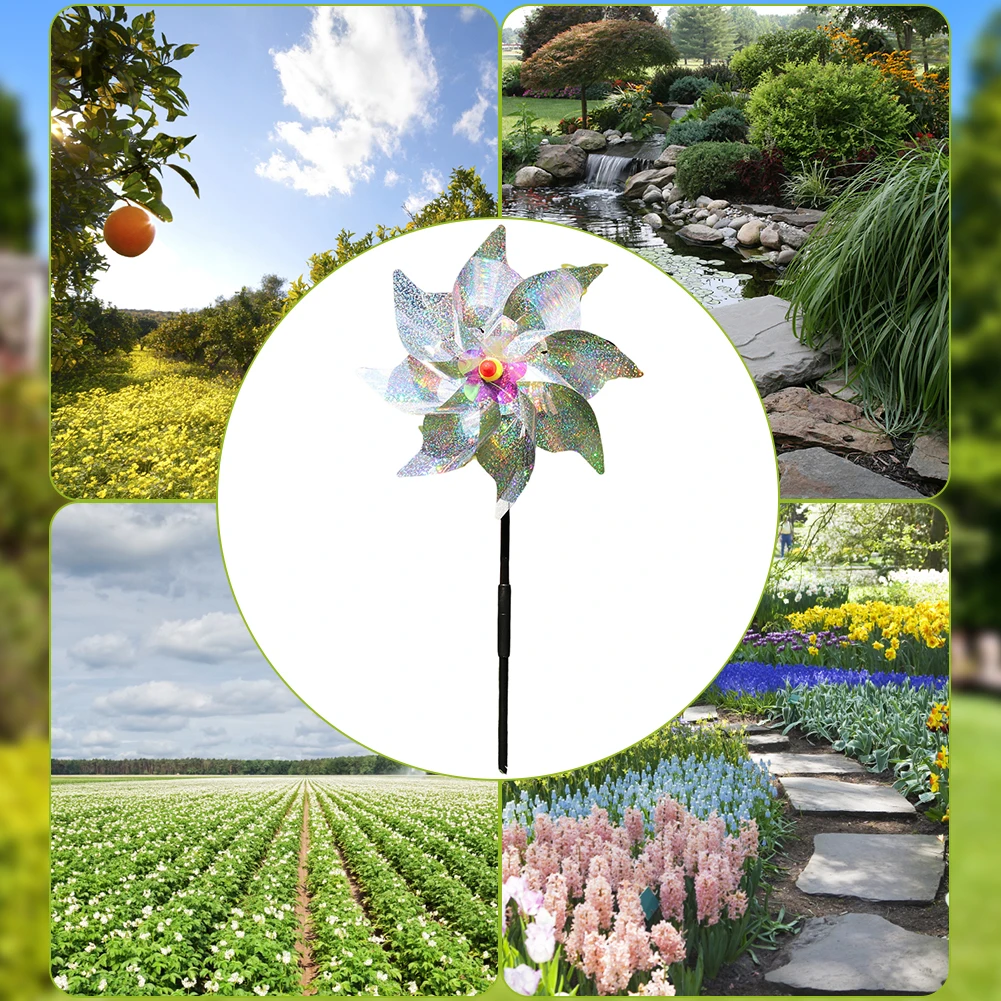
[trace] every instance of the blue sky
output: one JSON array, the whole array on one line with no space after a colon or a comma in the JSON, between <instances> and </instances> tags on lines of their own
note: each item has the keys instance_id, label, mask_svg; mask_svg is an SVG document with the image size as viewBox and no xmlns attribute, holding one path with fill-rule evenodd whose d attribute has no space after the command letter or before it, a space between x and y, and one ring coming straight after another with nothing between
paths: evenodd
<instances>
[{"instance_id":1,"label":"blue sky","mask_svg":"<svg viewBox=\"0 0 1001 1001\"><path fill-rule=\"evenodd\" d=\"M215 757L296 759L369 753L316 716L287 689L258 650L238 612L227 581L218 544L214 504L74 504L60 510L52 529L52 757Z\"/></svg>"},{"instance_id":2,"label":"blue sky","mask_svg":"<svg viewBox=\"0 0 1001 1001\"><path fill-rule=\"evenodd\" d=\"M202 193L200 201L172 171L164 176L164 199L175 216L172 224L159 224L155 245L138 259L113 256L94 293L119 306L170 309L202 306L272 272L290 280L308 269L306 257L331 247L342 227L360 234L380 224L399 224L442 189L453 166L473 166L496 191L496 114L497 30L493 17L478 7L193 7L152 5L129 7L130 13L156 9L156 27L173 43L198 43L193 55L177 64L190 105L188 116L164 127L165 131L197 137L186 150ZM29 95L45 77L27 60L18 72L0 72L5 79L20 76ZM34 36L27 9L12 12ZM33 95L29 113L37 134L38 101Z\"/></svg>"}]
</instances>

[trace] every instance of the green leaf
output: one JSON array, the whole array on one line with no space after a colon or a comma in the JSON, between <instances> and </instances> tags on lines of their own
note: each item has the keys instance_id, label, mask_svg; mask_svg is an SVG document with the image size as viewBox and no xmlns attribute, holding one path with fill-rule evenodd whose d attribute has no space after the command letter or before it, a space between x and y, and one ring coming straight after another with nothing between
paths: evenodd
<instances>
[{"instance_id":1,"label":"green leaf","mask_svg":"<svg viewBox=\"0 0 1001 1001\"><path fill-rule=\"evenodd\" d=\"M141 198L137 199L146 209L163 222L172 222L172 215L168 207L161 201L153 196L146 199Z\"/></svg>"},{"instance_id":2,"label":"green leaf","mask_svg":"<svg viewBox=\"0 0 1001 1001\"><path fill-rule=\"evenodd\" d=\"M200 193L198 185L194 178L189 171L175 164L170 163L166 165L182 176L192 189L198 198L200 197Z\"/></svg>"},{"instance_id":3,"label":"green leaf","mask_svg":"<svg viewBox=\"0 0 1001 1001\"><path fill-rule=\"evenodd\" d=\"M197 44L186 43L176 47L174 51L174 59L181 59L186 58L191 55L194 50L197 46Z\"/></svg>"}]
</instances>

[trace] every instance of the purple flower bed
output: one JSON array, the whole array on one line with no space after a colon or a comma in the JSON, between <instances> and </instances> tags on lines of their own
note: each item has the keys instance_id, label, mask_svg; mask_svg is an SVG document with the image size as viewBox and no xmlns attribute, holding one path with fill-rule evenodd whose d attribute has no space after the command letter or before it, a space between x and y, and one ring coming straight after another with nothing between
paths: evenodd
<instances>
[{"instance_id":1,"label":"purple flower bed","mask_svg":"<svg viewBox=\"0 0 1001 1001\"><path fill-rule=\"evenodd\" d=\"M795 665L778 665L755 662L735 662L727 665L714 681L712 686L724 692L751 695L764 695L784 688L787 682L792 686L804 685L811 687L820 683L860 685L868 681L878 687L909 681L912 688L925 687L937 689L946 683L947 678L933 675L914 676L901 672L869 672L865 670L852 670L828 668L803 664Z\"/></svg>"},{"instance_id":2,"label":"purple flower bed","mask_svg":"<svg viewBox=\"0 0 1001 1001\"><path fill-rule=\"evenodd\" d=\"M819 649L836 646L842 648L846 646L853 647L858 645L855 640L847 640L843 632L824 630L809 634L799 630L790 629L781 631L762 633L750 629L743 638L743 645L752 648L774 646L776 651L786 651L806 650L811 645L809 636L816 636L815 646Z\"/></svg>"}]
</instances>

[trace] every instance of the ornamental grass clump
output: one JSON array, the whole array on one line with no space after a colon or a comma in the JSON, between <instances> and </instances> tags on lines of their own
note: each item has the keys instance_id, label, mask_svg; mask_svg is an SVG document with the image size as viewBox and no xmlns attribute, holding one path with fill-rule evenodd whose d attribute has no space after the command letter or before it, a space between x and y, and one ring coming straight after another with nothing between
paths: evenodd
<instances>
[{"instance_id":1,"label":"ornamental grass clump","mask_svg":"<svg viewBox=\"0 0 1001 1001\"><path fill-rule=\"evenodd\" d=\"M891 434L913 433L927 426L945 426L949 397L949 156L942 148L930 144L879 158L852 179L827 210L822 225L814 231L787 271L782 293L792 302L790 316L797 334L808 347L836 349L840 365L854 368L853 384L860 393L867 413Z\"/></svg>"},{"instance_id":2,"label":"ornamental grass clump","mask_svg":"<svg viewBox=\"0 0 1001 1001\"><path fill-rule=\"evenodd\" d=\"M703 977L713 978L724 963L734 961L748 945L754 898L761 876L755 821L745 821L736 834L728 834L720 816L699 819L670 797L662 797L654 806L652 819L629 807L621 824L612 824L606 811L595 806L585 818L536 816L532 832L518 823L505 825L503 835L504 920L506 935L503 950L506 983L521 993L533 994L542 982L549 993L669 995L700 993Z\"/></svg>"}]
</instances>

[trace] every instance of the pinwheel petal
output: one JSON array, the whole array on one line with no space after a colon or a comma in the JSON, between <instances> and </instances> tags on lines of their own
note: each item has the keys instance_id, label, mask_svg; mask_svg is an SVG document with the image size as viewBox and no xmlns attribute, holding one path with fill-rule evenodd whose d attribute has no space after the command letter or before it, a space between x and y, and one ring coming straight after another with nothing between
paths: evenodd
<instances>
[{"instance_id":1,"label":"pinwheel petal","mask_svg":"<svg viewBox=\"0 0 1001 1001\"><path fill-rule=\"evenodd\" d=\"M538 447L551 452L570 450L578 452L600 474L604 472L603 451L597 419L589 403L579 394L569 387L556 384L539 382L521 382L518 387L535 408L535 442Z\"/></svg>"},{"instance_id":2,"label":"pinwheel petal","mask_svg":"<svg viewBox=\"0 0 1001 1001\"><path fill-rule=\"evenodd\" d=\"M506 258L506 232L504 226L498 226L483 243L462 268L453 287L452 297L459 326L459 334L463 348L478 347L485 333L498 322L510 293L522 279L508 264Z\"/></svg>"},{"instance_id":3,"label":"pinwheel petal","mask_svg":"<svg viewBox=\"0 0 1001 1001\"><path fill-rule=\"evenodd\" d=\"M400 270L395 270L393 277L393 287L397 326L401 342L409 354L423 361L447 363L452 361L460 352L456 338L454 315L452 311L451 296L447 293L426 293L419 288Z\"/></svg>"},{"instance_id":4,"label":"pinwheel petal","mask_svg":"<svg viewBox=\"0 0 1001 1001\"><path fill-rule=\"evenodd\" d=\"M398 472L399 476L415 476L446 472L459 468L470 461L483 441L495 431L499 424L500 414L495 403L484 406L467 405L464 410L453 412L433 412L426 415L422 423L423 444L421 450Z\"/></svg>"},{"instance_id":5,"label":"pinwheel petal","mask_svg":"<svg viewBox=\"0 0 1001 1001\"><path fill-rule=\"evenodd\" d=\"M504 307L504 315L515 321L520 331L573 329L580 326L580 299L586 288L603 269L604 265L593 265L587 268L573 268L567 267L530 276L519 283L511 292Z\"/></svg>"},{"instance_id":6,"label":"pinwheel petal","mask_svg":"<svg viewBox=\"0 0 1001 1001\"><path fill-rule=\"evenodd\" d=\"M535 410L529 401L520 393L510 407L504 407L509 412L500 414L497 427L488 437L484 438L476 451L476 457L481 466L492 476L496 484L499 515L515 501L529 481L534 466L535 452Z\"/></svg>"},{"instance_id":7,"label":"pinwheel petal","mask_svg":"<svg viewBox=\"0 0 1001 1001\"><path fill-rule=\"evenodd\" d=\"M365 382L393 406L408 413L425 413L435 410L442 410L463 384L460 378L446 378L437 369L423 363L412 356L408 356L401 364L391 371L364 369L360 373Z\"/></svg>"},{"instance_id":8,"label":"pinwheel petal","mask_svg":"<svg viewBox=\"0 0 1001 1001\"><path fill-rule=\"evenodd\" d=\"M594 396L608 380L619 378L637 378L643 374L636 365L611 342L583 330L562 329L548 335L532 349L526 357L531 369L556 382L565 383L587 399Z\"/></svg>"}]
</instances>

